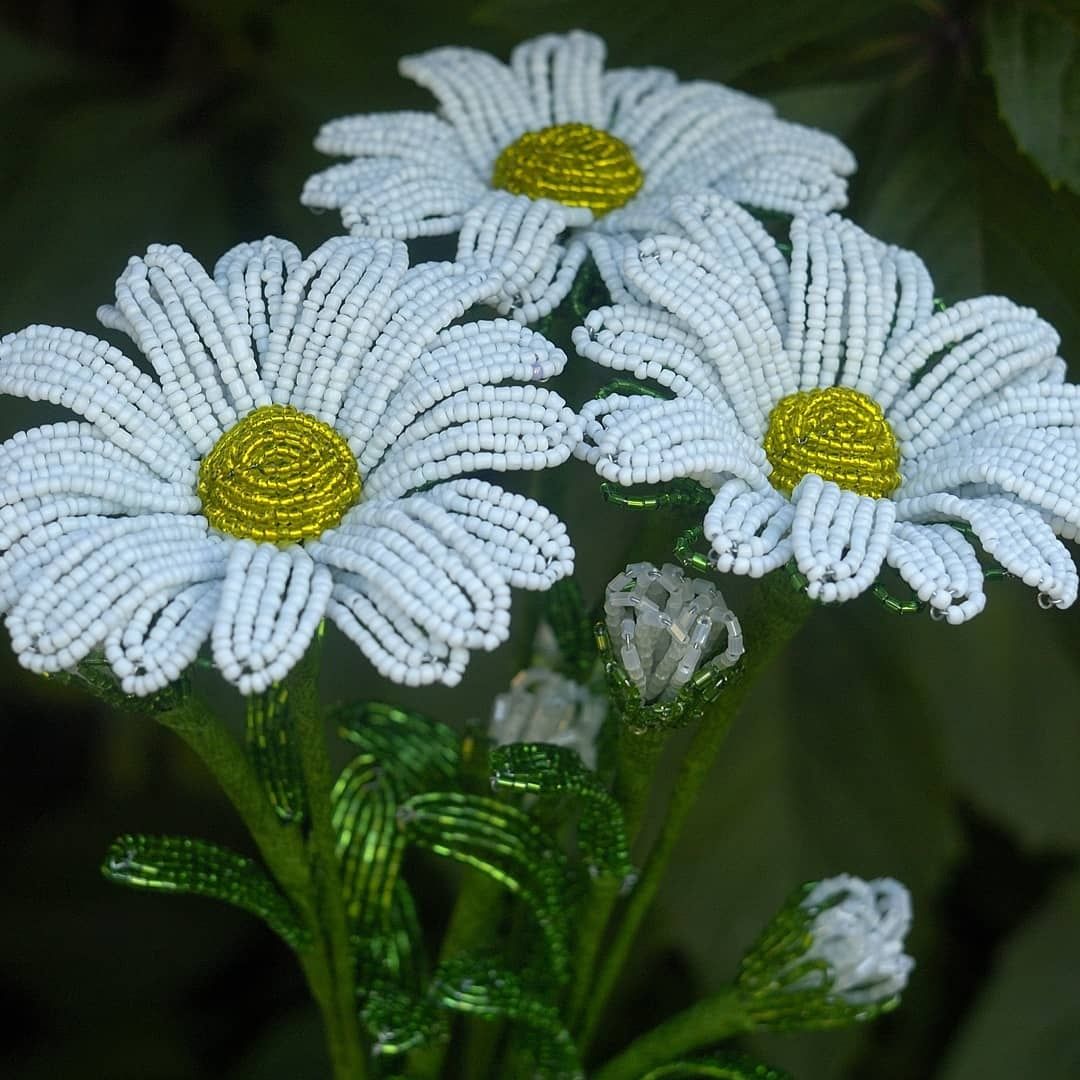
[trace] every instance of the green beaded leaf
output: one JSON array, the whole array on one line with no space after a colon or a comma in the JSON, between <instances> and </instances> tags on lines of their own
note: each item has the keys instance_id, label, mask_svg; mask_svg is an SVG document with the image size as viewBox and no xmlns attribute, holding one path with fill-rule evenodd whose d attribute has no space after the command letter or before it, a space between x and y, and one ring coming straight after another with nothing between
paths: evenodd
<instances>
[{"instance_id":1,"label":"green beaded leaf","mask_svg":"<svg viewBox=\"0 0 1080 1080\"><path fill-rule=\"evenodd\" d=\"M152 891L194 894L220 900L245 910L261 918L293 949L302 949L310 943L311 935L301 923L289 903L254 861L212 843L182 836L125 835L112 842L101 870L107 879L130 887Z\"/></svg>"},{"instance_id":2,"label":"green beaded leaf","mask_svg":"<svg viewBox=\"0 0 1080 1080\"><path fill-rule=\"evenodd\" d=\"M813 942L812 923L818 912L802 907L802 901L816 883L810 883L795 890L742 959L736 981L740 997L756 1028L778 1031L821 1030L848 1026L871 1020L896 1008L900 1002L899 994L867 1004L853 1004L832 993L833 971L824 959L805 957Z\"/></svg>"},{"instance_id":3,"label":"green beaded leaf","mask_svg":"<svg viewBox=\"0 0 1080 1080\"><path fill-rule=\"evenodd\" d=\"M395 778L376 765L368 755L359 755L344 768L333 788L331 819L337 835L337 847L345 906L355 936L365 940L374 960L396 974L411 968L413 964L408 932L402 937L403 926L395 916L412 911L411 899L403 900L400 895L406 888L398 878L405 847L405 838L398 826L396 814L402 799L401 787Z\"/></svg>"},{"instance_id":4,"label":"green beaded leaf","mask_svg":"<svg viewBox=\"0 0 1080 1080\"><path fill-rule=\"evenodd\" d=\"M445 1041L450 1036L448 1019L439 1001L431 996L418 996L390 983L381 983L368 990L360 1015L372 1038L372 1054L377 1055L398 1055L435 1041Z\"/></svg>"},{"instance_id":5,"label":"green beaded leaf","mask_svg":"<svg viewBox=\"0 0 1080 1080\"><path fill-rule=\"evenodd\" d=\"M666 1064L650 1071L642 1076L640 1080L792 1080L790 1073L753 1060L747 1056L736 1052L724 1052L694 1059Z\"/></svg>"},{"instance_id":6,"label":"green beaded leaf","mask_svg":"<svg viewBox=\"0 0 1080 1080\"><path fill-rule=\"evenodd\" d=\"M726 687L742 676L744 664L740 661L727 668L703 665L670 701L647 703L642 702L639 692L627 675L619 658L612 645L606 625L599 621L595 628L598 650L602 662L609 697L615 716L632 730L638 732L676 730L698 719L707 705L714 701Z\"/></svg>"},{"instance_id":7,"label":"green beaded leaf","mask_svg":"<svg viewBox=\"0 0 1080 1080\"><path fill-rule=\"evenodd\" d=\"M637 878L632 863L621 809L594 772L585 767L579 755L572 748L542 743L517 743L493 748L489 757L493 787L531 792L543 795L575 795L581 800L582 812L578 832L578 844L593 873L605 872L615 876L628 886Z\"/></svg>"},{"instance_id":8,"label":"green beaded leaf","mask_svg":"<svg viewBox=\"0 0 1080 1080\"><path fill-rule=\"evenodd\" d=\"M595 664L597 654L595 640L592 630L592 622L586 610L580 587L574 577L566 577L555 583L545 595L544 608L545 617L553 632L561 655L561 671L577 682L586 679Z\"/></svg>"},{"instance_id":9,"label":"green beaded leaf","mask_svg":"<svg viewBox=\"0 0 1080 1080\"><path fill-rule=\"evenodd\" d=\"M262 693L250 695L246 700L246 743L249 754L275 813L284 823L299 823L304 819L306 799L301 768L294 741L291 736L291 721L287 689L279 684Z\"/></svg>"},{"instance_id":10,"label":"green beaded leaf","mask_svg":"<svg viewBox=\"0 0 1080 1080\"><path fill-rule=\"evenodd\" d=\"M534 914L544 937L548 962L556 979L565 980L569 965L569 925L565 897L570 878L565 856L528 816L516 808L482 796L450 792L430 792L414 796L403 804L397 816L409 842L482 871L524 900Z\"/></svg>"},{"instance_id":11,"label":"green beaded leaf","mask_svg":"<svg viewBox=\"0 0 1080 1080\"><path fill-rule=\"evenodd\" d=\"M440 1004L448 1009L492 1020L507 1020L520 1024L528 1030L523 1045L535 1059L539 1076L552 1080L579 1080L584 1074L573 1039L563 1024L557 1007L539 998L522 977L485 957L464 954L440 964L434 978L432 989Z\"/></svg>"},{"instance_id":12,"label":"green beaded leaf","mask_svg":"<svg viewBox=\"0 0 1080 1080\"><path fill-rule=\"evenodd\" d=\"M123 691L111 667L102 654L89 654L73 670L50 673L43 676L54 682L87 692L107 705L121 710L152 715L172 710L178 707L190 692L189 681L184 677L155 693L141 697L130 695Z\"/></svg>"},{"instance_id":13,"label":"green beaded leaf","mask_svg":"<svg viewBox=\"0 0 1080 1080\"><path fill-rule=\"evenodd\" d=\"M435 786L446 787L456 781L460 763L460 747L457 734L447 726L420 714L379 702L360 702L331 708L330 715L341 737L395 776L406 793L417 793Z\"/></svg>"}]
</instances>

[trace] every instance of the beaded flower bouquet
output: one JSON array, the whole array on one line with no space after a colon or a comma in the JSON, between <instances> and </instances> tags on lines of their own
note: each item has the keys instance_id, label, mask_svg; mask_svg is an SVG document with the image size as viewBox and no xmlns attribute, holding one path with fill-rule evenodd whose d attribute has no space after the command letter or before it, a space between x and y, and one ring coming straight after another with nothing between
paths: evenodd
<instances>
[{"instance_id":1,"label":"beaded flower bouquet","mask_svg":"<svg viewBox=\"0 0 1080 1080\"><path fill-rule=\"evenodd\" d=\"M308 253L273 235L237 245L206 266L178 246L153 245L129 261L99 318L111 337L34 324L0 343L0 390L62 407L67 418L17 433L1 446L0 607L21 665L165 724L200 756L243 820L257 853L250 858L206 838L134 833L118 838L103 859L106 878L136 889L214 897L258 916L294 952L322 1018L334 1078L772 1079L788 1074L759 1060L752 1035L861 1025L898 1006L915 962L904 950L913 907L903 884L845 872L799 883L739 941L744 958L699 999L656 1009L656 1025L616 1039L604 1033L683 827L749 690L775 676L785 646L812 613L822 635L845 601L961 625L984 610L990 579L1018 578L1045 609L1076 601L1078 574L1065 543L1080 531L1080 390L1067 380L1056 331L1033 310L1000 296L942 297L918 253L884 243L841 215L855 158L834 136L785 121L763 100L657 68L609 68L598 36L577 32L527 39L505 61L473 48L441 48L401 60L400 71L435 98L429 111L361 114L326 123L315 146L338 159L303 184L302 202L340 215L340 233ZM412 706L412 687L458 685L475 653L502 649L507 677L484 722L457 727ZM322 700L319 661L326 637L349 642L351 699ZM433 917L413 871L444 862L453 908ZM603 575L576 573L574 541L605 521ZM218 680L244 701L242 733L210 703ZM421 260L411 240L448 237L447 259ZM364 696L375 672L402 690L387 701ZM510 660L511 610L525 665ZM566 498L564 475L589 477Z\"/></svg>"}]
</instances>

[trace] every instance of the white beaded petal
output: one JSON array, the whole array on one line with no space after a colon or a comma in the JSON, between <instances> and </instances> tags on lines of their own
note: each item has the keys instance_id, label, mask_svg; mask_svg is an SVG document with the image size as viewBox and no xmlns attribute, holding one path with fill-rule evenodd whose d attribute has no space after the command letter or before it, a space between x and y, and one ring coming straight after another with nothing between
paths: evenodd
<instances>
[{"instance_id":1,"label":"white beaded petal","mask_svg":"<svg viewBox=\"0 0 1080 1080\"><path fill-rule=\"evenodd\" d=\"M325 190L335 192L332 200L328 194L323 197L340 208L343 226L353 234L401 239L444 235L461 226L465 213L487 192L487 186L457 161L452 167L439 159L423 165L376 159L339 166L320 175L319 180Z\"/></svg>"},{"instance_id":2,"label":"white beaded petal","mask_svg":"<svg viewBox=\"0 0 1080 1080\"><path fill-rule=\"evenodd\" d=\"M794 516L794 505L789 500L771 488L764 490L752 488L743 479L731 479L721 486L703 520L703 532L712 549L717 570L760 577L786 564L793 557L791 527Z\"/></svg>"},{"instance_id":3,"label":"white beaded petal","mask_svg":"<svg viewBox=\"0 0 1080 1080\"><path fill-rule=\"evenodd\" d=\"M335 586L328 612L345 634L358 644L382 675L413 686L438 680L452 684L461 677L470 648L493 649L506 638L509 628L510 586L498 568L485 554L483 542L467 531L427 493L404 499L373 499L355 508L340 527L307 546L313 557L334 570Z\"/></svg>"},{"instance_id":4,"label":"white beaded petal","mask_svg":"<svg viewBox=\"0 0 1080 1080\"><path fill-rule=\"evenodd\" d=\"M269 235L261 241L238 244L219 259L214 270L214 280L227 297L238 318L251 337L262 373L266 377L265 358L271 332L280 315L285 279L295 273L303 261L300 251L293 243Z\"/></svg>"},{"instance_id":5,"label":"white beaded petal","mask_svg":"<svg viewBox=\"0 0 1080 1080\"><path fill-rule=\"evenodd\" d=\"M595 35L579 31L572 31L564 35L550 34L540 36L517 46L511 54L510 67L520 84L525 87L537 114L540 127L579 121L602 129L609 119L602 89L603 69L607 46Z\"/></svg>"},{"instance_id":6,"label":"white beaded petal","mask_svg":"<svg viewBox=\"0 0 1080 1080\"><path fill-rule=\"evenodd\" d=\"M543 127L545 122L528 89L507 66L488 54L470 48L442 47L420 55L402 58L399 63L399 72L432 92L439 102L441 114L454 126L464 146L469 159L478 172L488 176L499 152L525 132Z\"/></svg>"},{"instance_id":7,"label":"white beaded petal","mask_svg":"<svg viewBox=\"0 0 1080 1080\"><path fill-rule=\"evenodd\" d=\"M273 545L241 540L232 543L211 633L211 645L215 663L225 677L246 694L261 692L282 678L303 657L325 613L334 581L328 568L315 562L309 553L297 545L282 550Z\"/></svg>"},{"instance_id":8,"label":"white beaded petal","mask_svg":"<svg viewBox=\"0 0 1080 1080\"><path fill-rule=\"evenodd\" d=\"M105 656L120 680L122 689L127 693L141 696L158 691L177 680L194 660L210 633L218 608L221 589L219 580L196 584L173 595L167 591L154 595L135 609L126 623L115 627L103 643Z\"/></svg>"},{"instance_id":9,"label":"white beaded petal","mask_svg":"<svg viewBox=\"0 0 1080 1080\"><path fill-rule=\"evenodd\" d=\"M531 321L548 313L569 290L586 251L582 244L575 244L569 249L556 242L568 225L587 223L592 215L588 210L578 207L568 207L549 200L533 200L525 196L496 191L486 194L465 217L459 237L456 259L459 263L483 266L503 280L491 299L500 310L524 322Z\"/></svg>"},{"instance_id":10,"label":"white beaded petal","mask_svg":"<svg viewBox=\"0 0 1080 1080\"><path fill-rule=\"evenodd\" d=\"M663 483L678 477L691 477L713 488L722 476L738 475L756 488L767 489L768 465L763 451L709 403L699 398L666 400L643 396L628 397L615 394L587 403L581 412L585 436L574 453L592 465L603 478L624 485Z\"/></svg>"},{"instance_id":11,"label":"white beaded petal","mask_svg":"<svg viewBox=\"0 0 1080 1080\"><path fill-rule=\"evenodd\" d=\"M14 649L25 667L41 673L71 668L105 641L114 628L124 625L140 604L163 593L176 593L193 584L222 576L227 545L207 535L203 518L151 513L137 518L120 518L46 541L35 575L24 581L25 588L8 613L7 622Z\"/></svg>"},{"instance_id":12,"label":"white beaded petal","mask_svg":"<svg viewBox=\"0 0 1080 1080\"><path fill-rule=\"evenodd\" d=\"M546 589L573 570L574 551L565 526L557 516L533 500L475 478L465 478L438 485L427 496L448 511L460 527L475 536L483 543L486 556L499 567L512 587L539 590Z\"/></svg>"},{"instance_id":13,"label":"white beaded petal","mask_svg":"<svg viewBox=\"0 0 1080 1080\"><path fill-rule=\"evenodd\" d=\"M798 569L808 580L807 593L813 598L828 602L849 600L867 589L877 577L887 552L889 538L896 515L896 505L890 500L861 496L811 474L804 479L791 495L794 512L791 527L792 550Z\"/></svg>"},{"instance_id":14,"label":"white beaded petal","mask_svg":"<svg viewBox=\"0 0 1080 1080\"><path fill-rule=\"evenodd\" d=\"M769 412L776 401L796 389L795 376L768 307L755 286L741 274L730 271L696 245L681 239L664 237L645 241L627 259L626 274L636 287L654 303L672 313L701 339L705 347L704 357L722 380L725 393L745 432L756 440L764 437Z\"/></svg>"},{"instance_id":15,"label":"white beaded petal","mask_svg":"<svg viewBox=\"0 0 1080 1080\"><path fill-rule=\"evenodd\" d=\"M485 268L455 263L426 263L410 268L388 300L387 308L392 314L373 345L363 356L359 372L344 398L335 426L348 437L355 454L362 453L364 444L374 433L392 397L413 369L419 357L437 341L440 333L452 322L462 317L470 307L491 295L499 283Z\"/></svg>"},{"instance_id":16,"label":"white beaded petal","mask_svg":"<svg viewBox=\"0 0 1080 1080\"><path fill-rule=\"evenodd\" d=\"M288 278L280 304L280 312L267 346L264 368L267 379L273 374L273 401L290 405L329 424L335 421L346 393L356 387L355 375L373 342L392 316L391 296L404 277L408 264L407 250L397 241L338 237L322 245Z\"/></svg>"},{"instance_id":17,"label":"white beaded petal","mask_svg":"<svg viewBox=\"0 0 1080 1080\"><path fill-rule=\"evenodd\" d=\"M963 498L947 492L934 495L898 500L897 506L898 517L909 522L967 521L984 550L1005 569L1036 590L1046 603L1065 608L1076 601L1078 587L1077 570L1068 552L1044 517L1033 509L1005 496L985 496L978 498Z\"/></svg>"},{"instance_id":18,"label":"white beaded petal","mask_svg":"<svg viewBox=\"0 0 1080 1080\"><path fill-rule=\"evenodd\" d=\"M507 319L453 325L437 333L432 346L417 357L389 398L386 409L371 437L364 442L357 458L362 472L368 473L414 419L439 402L469 387L489 386L511 379L523 382L542 382L560 373L566 365L566 354L535 332Z\"/></svg>"},{"instance_id":19,"label":"white beaded petal","mask_svg":"<svg viewBox=\"0 0 1080 1080\"><path fill-rule=\"evenodd\" d=\"M208 452L216 439L244 413L269 402L269 395L258 373L249 330L240 320L223 292L191 255L174 245L151 245L144 257L132 257L116 284L116 305L99 308L98 319L106 326L128 334L154 367L173 413L200 455Z\"/></svg>"},{"instance_id":20,"label":"white beaded petal","mask_svg":"<svg viewBox=\"0 0 1080 1080\"><path fill-rule=\"evenodd\" d=\"M0 392L62 406L88 420L104 437L144 461L166 480L185 474L194 457L194 449L173 416L161 388L116 348L93 336L71 330L42 326L32 326L0 339Z\"/></svg>"},{"instance_id":21,"label":"white beaded petal","mask_svg":"<svg viewBox=\"0 0 1080 1080\"><path fill-rule=\"evenodd\" d=\"M715 366L705 361L706 345L696 334L682 326L662 309L638 304L626 303L594 310L587 315L583 325L573 329L572 338L576 351L582 356L614 371L629 373L638 379L650 379L681 397L701 395L726 416L736 419Z\"/></svg>"},{"instance_id":22,"label":"white beaded petal","mask_svg":"<svg viewBox=\"0 0 1080 1080\"><path fill-rule=\"evenodd\" d=\"M983 571L975 551L961 533L951 525L939 524L917 525L899 519L895 524L889 542L887 562L894 567L916 596L952 624L961 623L979 613L985 605L986 599L983 589Z\"/></svg>"}]
</instances>

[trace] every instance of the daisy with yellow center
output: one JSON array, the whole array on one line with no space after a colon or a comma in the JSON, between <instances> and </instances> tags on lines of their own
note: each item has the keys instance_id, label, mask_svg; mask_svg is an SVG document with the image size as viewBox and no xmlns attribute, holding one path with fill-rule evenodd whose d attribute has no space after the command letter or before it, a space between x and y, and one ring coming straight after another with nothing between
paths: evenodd
<instances>
[{"instance_id":1,"label":"daisy with yellow center","mask_svg":"<svg viewBox=\"0 0 1080 1080\"><path fill-rule=\"evenodd\" d=\"M0 341L0 391L60 404L83 418L21 432L0 446L0 603L18 659L29 669L46 672L72 668L93 651L102 651L128 694L148 694L176 679L208 640L216 667L244 693L259 692L282 678L304 653L322 619L332 620L386 678L409 684L458 682L473 649L493 649L508 635L511 587L545 589L571 569L573 553L563 525L544 506L469 475L473 471L539 469L565 461L579 437L578 419L557 395L537 384L562 370L566 356L541 336L507 320L455 322L502 285L489 269L441 262L411 267L400 241L333 239L304 260L293 244L272 238L235 248L220 260L212 277L181 248L156 246L131 261L117 283L116 303L98 311L106 326L129 335L155 371L153 379L107 342L74 331L35 325Z\"/></svg>"},{"instance_id":2,"label":"daisy with yellow center","mask_svg":"<svg viewBox=\"0 0 1080 1080\"><path fill-rule=\"evenodd\" d=\"M607 367L661 385L671 397L612 395L585 405L585 438L577 450L605 479L627 485L664 483L678 477L692 477L716 493L702 523L718 570L759 577L792 561L806 580L808 594L823 601L848 601L872 586L885 565L891 566L936 614L957 624L982 610L984 574L971 535L996 563L1037 590L1041 604L1065 607L1075 602L1079 577L1062 539L1075 539L1080 529L1080 388L1066 382L1056 332L1035 313L1000 297L982 297L935 311L933 283L915 254L883 244L838 216L798 215L791 224L788 258L760 223L741 208L714 195L675 200L671 215L681 234L646 240L628 254L623 269L637 299L593 311L573 335L579 353Z\"/></svg>"},{"instance_id":3,"label":"daisy with yellow center","mask_svg":"<svg viewBox=\"0 0 1080 1080\"><path fill-rule=\"evenodd\" d=\"M496 299L501 309L526 322L546 314L566 295L587 252L591 252L613 296L624 290L618 259L628 245L667 226L672 197L685 192L717 191L734 200L772 211L829 210L846 204L846 180L856 165L850 152L832 136L779 120L768 103L711 82L680 83L673 73L654 67L605 70L606 45L594 34L576 31L526 40L514 49L507 64L473 48L446 47L401 60L400 72L434 93L439 114L415 112L350 116L325 124L315 142L319 151L352 159L309 177L301 197L308 206L340 210L345 226L356 235L408 237L461 232L458 256L477 255L510 260L506 281Z\"/></svg>"}]
</instances>

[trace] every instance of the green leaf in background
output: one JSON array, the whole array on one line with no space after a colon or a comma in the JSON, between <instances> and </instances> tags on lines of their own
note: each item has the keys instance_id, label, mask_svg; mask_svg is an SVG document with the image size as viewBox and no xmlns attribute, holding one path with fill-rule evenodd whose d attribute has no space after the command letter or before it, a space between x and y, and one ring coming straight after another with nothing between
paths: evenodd
<instances>
[{"instance_id":1,"label":"green leaf in background","mask_svg":"<svg viewBox=\"0 0 1080 1080\"><path fill-rule=\"evenodd\" d=\"M1000 110L1021 149L1031 157L1055 187L1061 183L1080 193L1080 15L1067 16L1048 4L1018 3L1014 0L994 0L987 6L984 20L987 65L995 83Z\"/></svg>"},{"instance_id":2,"label":"green leaf in background","mask_svg":"<svg viewBox=\"0 0 1080 1080\"><path fill-rule=\"evenodd\" d=\"M518 41L534 34L579 27L604 33L609 46L609 63L616 67L646 64L674 67L682 78L704 77L729 79L760 64L781 59L795 49L848 30L879 13L898 6L897 0L804 0L796 5L784 0L762 0L752 5L725 0L704 9L698 0L673 0L661 5L637 4L629 5L613 0L484 0L474 8L474 21L486 29L497 28Z\"/></svg>"},{"instance_id":3,"label":"green leaf in background","mask_svg":"<svg viewBox=\"0 0 1080 1080\"><path fill-rule=\"evenodd\" d=\"M940 1080L1073 1080L1080 1075L1080 994L1076 991L1080 964L1080 875L1065 880L1044 906L1007 942L997 959L993 975L948 1054Z\"/></svg>"},{"instance_id":4,"label":"green leaf in background","mask_svg":"<svg viewBox=\"0 0 1080 1080\"><path fill-rule=\"evenodd\" d=\"M113 842L101 870L109 881L148 891L194 894L219 900L243 909L259 917L293 949L303 949L310 941L310 934L264 872L250 859L211 843L183 836L124 835Z\"/></svg>"}]
</instances>

